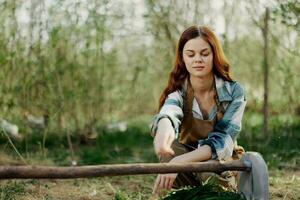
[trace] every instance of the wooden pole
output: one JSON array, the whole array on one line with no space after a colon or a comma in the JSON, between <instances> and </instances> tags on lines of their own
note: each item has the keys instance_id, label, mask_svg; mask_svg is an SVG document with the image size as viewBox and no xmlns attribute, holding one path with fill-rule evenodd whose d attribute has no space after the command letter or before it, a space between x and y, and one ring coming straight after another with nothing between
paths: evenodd
<instances>
[{"instance_id":1,"label":"wooden pole","mask_svg":"<svg viewBox=\"0 0 300 200\"><path fill-rule=\"evenodd\" d=\"M202 162L186 163L178 163L174 164L168 163L151 163L129 164L98 165L90 166L57 167L41 166L0 166L0 179L30 179L34 178L39 179L60 179L83 178L93 177L112 176L126 175L149 174L177 173L182 172L214 172L219 173L225 171L251 171L251 162L243 162L239 160L222 163L215 161Z\"/></svg>"}]
</instances>

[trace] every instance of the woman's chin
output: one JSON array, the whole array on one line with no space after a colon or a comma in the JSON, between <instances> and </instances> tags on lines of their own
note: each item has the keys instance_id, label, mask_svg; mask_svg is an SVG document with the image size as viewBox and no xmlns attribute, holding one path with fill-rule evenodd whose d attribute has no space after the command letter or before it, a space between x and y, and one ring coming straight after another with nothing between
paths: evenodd
<instances>
[{"instance_id":1,"label":"woman's chin","mask_svg":"<svg viewBox=\"0 0 300 200\"><path fill-rule=\"evenodd\" d=\"M191 77L192 76L199 78L203 78L206 77L210 75L210 73L206 72L201 72L203 71L199 72L200 71L191 73Z\"/></svg>"}]
</instances>

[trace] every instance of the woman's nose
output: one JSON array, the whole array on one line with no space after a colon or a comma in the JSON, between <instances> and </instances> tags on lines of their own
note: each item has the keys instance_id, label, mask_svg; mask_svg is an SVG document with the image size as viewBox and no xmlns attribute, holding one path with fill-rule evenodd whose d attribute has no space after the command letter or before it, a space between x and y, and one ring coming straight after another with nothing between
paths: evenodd
<instances>
[{"instance_id":1,"label":"woman's nose","mask_svg":"<svg viewBox=\"0 0 300 200\"><path fill-rule=\"evenodd\" d=\"M200 54L196 54L194 58L195 58L195 62L204 62L203 58Z\"/></svg>"}]
</instances>

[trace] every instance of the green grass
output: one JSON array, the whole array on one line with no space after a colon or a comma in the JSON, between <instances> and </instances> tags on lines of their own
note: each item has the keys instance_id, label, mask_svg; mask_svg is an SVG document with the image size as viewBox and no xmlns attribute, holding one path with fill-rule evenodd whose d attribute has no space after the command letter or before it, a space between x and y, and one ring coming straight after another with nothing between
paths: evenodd
<instances>
[{"instance_id":1,"label":"green grass","mask_svg":"<svg viewBox=\"0 0 300 200\"><path fill-rule=\"evenodd\" d=\"M25 193L24 187L25 189L25 183L23 182L19 182L13 181L8 184L4 185L0 185L0 200L16 200L18 195L26 194Z\"/></svg>"},{"instance_id":2,"label":"green grass","mask_svg":"<svg viewBox=\"0 0 300 200\"><path fill-rule=\"evenodd\" d=\"M154 199L152 195L152 187L155 179L155 175L138 175L134 176L127 176L107 177L87 179L55 180L6 180L0 181L0 187L2 191L4 187L9 189L5 189L2 195L6 194L5 199L30 200L52 199L55 200L81 200L85 199L92 200L113 200L117 198L122 198L126 200L135 200ZM296 171L272 169L270 172L270 199L274 200L291 199L299 199L300 189L300 173ZM22 192L12 193L12 191L17 191L19 187L23 188L24 185L24 193Z\"/></svg>"},{"instance_id":3,"label":"green grass","mask_svg":"<svg viewBox=\"0 0 300 200\"><path fill-rule=\"evenodd\" d=\"M238 139L238 143L244 147L246 151L256 151L261 153L267 162L269 167L277 168L282 163L288 163L291 165L295 166L300 164L300 148L299 144L300 140L300 135L298 134L300 131L300 118L295 116L285 115L270 116L269 123L269 137L264 137L262 129L262 116L257 114L250 113L246 113L244 117L243 128Z\"/></svg>"},{"instance_id":4,"label":"green grass","mask_svg":"<svg viewBox=\"0 0 300 200\"><path fill-rule=\"evenodd\" d=\"M104 128L104 126L99 126L97 129L98 137L89 144L82 144L81 139L74 134L72 136L72 140L75 157L79 165L86 165L110 163L124 163L147 162L158 162L154 154L152 143L152 138L149 133L148 124L144 122L136 123L138 122L132 122L128 127L128 129L124 132L109 131ZM21 142L15 142L14 144L20 153L27 159L34 158L40 160L51 160L54 165L69 165L71 161L71 154L67 140L66 133L53 132L49 132L46 139L45 148L42 148L43 134L33 134L31 135ZM2 151L17 158L14 151L4 137L0 137L0 142Z\"/></svg>"},{"instance_id":5,"label":"green grass","mask_svg":"<svg viewBox=\"0 0 300 200\"><path fill-rule=\"evenodd\" d=\"M203 186L188 187L173 191L169 192L163 199L164 200L245 200L245 198L241 195L235 192L229 191L227 191L220 186L216 185L208 184L201 185Z\"/></svg>"},{"instance_id":6,"label":"green grass","mask_svg":"<svg viewBox=\"0 0 300 200\"><path fill-rule=\"evenodd\" d=\"M128 129L124 132L113 132L106 130L104 126L97 126L98 138L89 144L82 144L79 137L74 133L72 135L72 141L74 149L75 158L79 165L86 165L112 163L127 163L150 162L157 162L153 149L153 139L150 135L147 120L133 120L128 124ZM243 120L243 127L237 142L244 147L248 151L256 151L261 153L270 167L277 167L282 163L289 163L292 165L299 165L300 153L300 148L299 144L300 138L300 119L294 116L284 115L271 116L269 127L269 138L264 138L262 134L262 116L256 113L246 113ZM21 142L14 142L17 149L26 160L38 160L43 163L47 160L46 164L59 165L69 165L72 159L67 140L66 133L55 130L48 132L45 144L45 148L42 148L43 138L43 134L32 134ZM18 157L5 137L0 137L1 151L17 159Z\"/></svg>"},{"instance_id":7,"label":"green grass","mask_svg":"<svg viewBox=\"0 0 300 200\"><path fill-rule=\"evenodd\" d=\"M243 124L243 129L238 139L239 144L243 146L247 151L256 151L261 153L268 164L271 175L272 194L274 198L283 199L280 195L287 196L297 196L296 189L290 189L280 186L282 182L290 187L296 184L299 186L299 178L294 178L294 174L276 176L276 174L287 172L279 172L282 163L292 166L299 166L300 158L300 148L299 144L300 138L300 119L296 117L284 116L270 116L269 138L265 139L262 135L262 116L254 113L245 113ZM0 183L1 191L1 199L18 199L22 196L27 197L34 191L34 197L31 199L56 199L60 196L65 199L73 199L81 194L85 198L96 199L100 196L105 196L105 199L123 199L127 200L132 199L137 200L150 199L155 175L108 177L97 179L86 179L65 181L61 181L54 183L48 181L44 182L36 180L16 181L9 181ZM84 165L121 163L157 162L153 149L153 138L150 136L147 121L142 121L136 120L129 123L128 129L124 132L111 132L106 130L104 126L98 126L97 131L99 134L96 140L88 144L82 144L79 138L73 132L72 136L75 158L79 165ZM27 139L21 142L14 142L15 146L28 163L32 164L47 165L70 165L71 155L68 145L66 133L53 130L48 132L47 139L46 137L44 152L42 149L43 134L29 135ZM5 137L0 136L0 164L10 164L22 163ZM91 188L95 188L98 192L95 197L88 197L91 192ZM38 192L41 184L42 192ZM70 193L64 194L65 189ZM283 180L286 176L287 180Z\"/></svg>"}]
</instances>

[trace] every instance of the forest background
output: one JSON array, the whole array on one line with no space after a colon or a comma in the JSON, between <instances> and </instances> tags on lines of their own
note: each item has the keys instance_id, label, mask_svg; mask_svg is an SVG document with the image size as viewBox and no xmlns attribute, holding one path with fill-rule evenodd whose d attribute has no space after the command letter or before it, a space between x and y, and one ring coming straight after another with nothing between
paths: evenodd
<instances>
[{"instance_id":1,"label":"forest background","mask_svg":"<svg viewBox=\"0 0 300 200\"><path fill-rule=\"evenodd\" d=\"M231 64L233 77L245 87L247 102L239 142L247 150L260 152L266 160L270 169L271 193L275 199L299 199L300 127L300 96L298 92L300 88L300 52L299 48L300 12L299 0L248 1L236 0L214 0L210 1L198 0L183 1L175 0L159 1L151 0L113 1L103 0L33 0L29 1L15 0L0 0L0 118L18 127L18 138L13 138L3 129L0 138L0 164L27 164L68 165L73 161L79 165L116 163L157 162L153 151L152 140L149 134L149 125L153 116L157 111L159 97L167 82L168 76L173 65L176 46L181 32L190 25L208 25L215 31ZM13 181L1 182L1 198L20 198L37 199L42 198L65 199L74 197L96 199L115 198L143 199L151 194L153 176L139 176L137 179L132 177L109 179L83 180L79 183L75 181L54 183L34 181ZM43 117L44 123L43 127L30 126L28 115ZM62 184L70 190L69 194L52 192ZM130 189L125 187L128 180L133 183ZM97 181L107 183L101 189ZM78 197L77 192L79 186L83 189Z\"/></svg>"}]
</instances>

